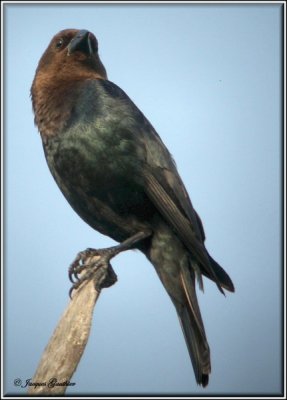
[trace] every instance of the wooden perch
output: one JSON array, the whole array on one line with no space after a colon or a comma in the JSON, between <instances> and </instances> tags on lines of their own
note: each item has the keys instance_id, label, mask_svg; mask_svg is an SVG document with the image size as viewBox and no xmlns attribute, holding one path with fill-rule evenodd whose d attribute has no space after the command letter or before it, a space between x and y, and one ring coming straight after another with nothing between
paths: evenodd
<instances>
[{"instance_id":1,"label":"wooden perch","mask_svg":"<svg viewBox=\"0 0 287 400\"><path fill-rule=\"evenodd\" d=\"M117 280L115 274L109 265L109 269L104 271L101 267L101 273L93 279L84 281L76 291L73 291L72 298L61 318L48 344L45 349L35 374L29 386L28 395L63 395L68 387L71 386L71 378L75 371L86 346L89 336L92 321L93 311L100 292L95 289L95 284L97 280L102 282L103 273L108 277L105 287L111 286ZM94 256L87 260L88 263L95 263L99 258L99 256Z\"/></svg>"}]
</instances>

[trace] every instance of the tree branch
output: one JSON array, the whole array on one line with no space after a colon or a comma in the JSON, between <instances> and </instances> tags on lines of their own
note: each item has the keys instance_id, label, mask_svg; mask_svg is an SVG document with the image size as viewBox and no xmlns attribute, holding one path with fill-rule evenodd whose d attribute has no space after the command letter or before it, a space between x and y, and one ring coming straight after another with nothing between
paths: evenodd
<instances>
[{"instance_id":1,"label":"tree branch","mask_svg":"<svg viewBox=\"0 0 287 400\"><path fill-rule=\"evenodd\" d=\"M83 282L77 290L73 292L73 296L62 316L48 344L45 349L28 391L29 395L60 395L64 394L77 367L86 346L89 336L91 327L93 312L96 302L99 297L100 291L95 290L95 283L98 288L97 281L103 282L103 272L107 278L107 283L101 287L107 287L112 285L117 279L110 265L108 270L103 271L93 279ZM87 260L88 263L95 263L99 258L99 256L94 256ZM51 380L54 379L54 384Z\"/></svg>"}]
</instances>

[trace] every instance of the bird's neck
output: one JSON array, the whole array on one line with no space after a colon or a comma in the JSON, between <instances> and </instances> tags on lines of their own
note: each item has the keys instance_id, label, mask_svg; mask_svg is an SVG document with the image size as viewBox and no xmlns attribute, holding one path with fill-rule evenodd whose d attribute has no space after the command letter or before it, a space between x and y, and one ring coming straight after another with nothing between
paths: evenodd
<instances>
[{"instance_id":1,"label":"bird's neck","mask_svg":"<svg viewBox=\"0 0 287 400\"><path fill-rule=\"evenodd\" d=\"M40 77L34 81L31 92L33 108L35 115L35 123L37 126L43 139L53 137L63 130L71 116L73 105L73 89L71 85L62 84L61 82L57 81L46 80Z\"/></svg>"},{"instance_id":2,"label":"bird's neck","mask_svg":"<svg viewBox=\"0 0 287 400\"><path fill-rule=\"evenodd\" d=\"M98 76L94 73L90 76L88 75L65 80L58 76L53 79L49 76L41 75L36 76L32 86L31 92L33 108L35 115L35 122L44 141L60 134L58 133L63 132L68 125L80 93L82 85L88 79L104 79L100 76Z\"/></svg>"}]
</instances>

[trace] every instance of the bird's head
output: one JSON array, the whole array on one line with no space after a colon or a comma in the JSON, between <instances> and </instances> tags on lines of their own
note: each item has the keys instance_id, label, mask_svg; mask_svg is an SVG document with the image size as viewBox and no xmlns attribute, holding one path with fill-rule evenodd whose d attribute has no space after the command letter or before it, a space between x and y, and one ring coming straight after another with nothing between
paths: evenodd
<instances>
[{"instance_id":1,"label":"bird's head","mask_svg":"<svg viewBox=\"0 0 287 400\"><path fill-rule=\"evenodd\" d=\"M98 50L98 42L94 34L86 30L67 29L61 31L54 36L39 62L37 70L40 74L45 73L54 74L54 79L81 79L90 78L107 79L106 71L99 57Z\"/></svg>"},{"instance_id":2,"label":"bird's head","mask_svg":"<svg viewBox=\"0 0 287 400\"><path fill-rule=\"evenodd\" d=\"M31 95L36 124L42 135L50 136L61 130L66 125L72 115L72 111L78 97L82 82L89 80L103 79L107 79L106 71L99 57L98 50L98 43L96 38L93 34L86 30L67 29L61 31L54 36L41 58L38 65L31 89Z\"/></svg>"}]
</instances>

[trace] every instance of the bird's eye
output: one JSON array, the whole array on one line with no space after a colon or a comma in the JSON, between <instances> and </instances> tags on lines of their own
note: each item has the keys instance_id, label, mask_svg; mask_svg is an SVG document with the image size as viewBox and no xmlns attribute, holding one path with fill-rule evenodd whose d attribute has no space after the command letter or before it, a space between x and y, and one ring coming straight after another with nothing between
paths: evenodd
<instances>
[{"instance_id":1,"label":"bird's eye","mask_svg":"<svg viewBox=\"0 0 287 400\"><path fill-rule=\"evenodd\" d=\"M59 39L56 43L56 47L57 49L61 48L64 42L63 39Z\"/></svg>"}]
</instances>

